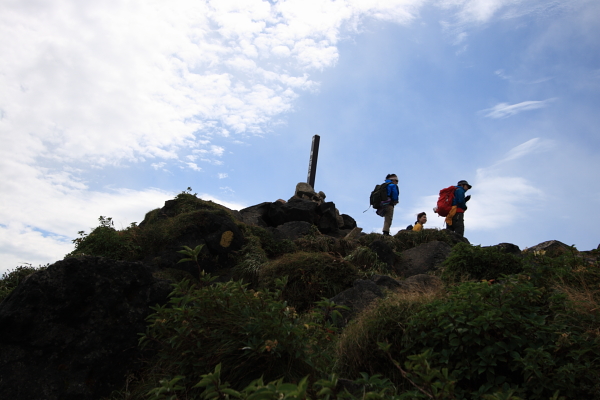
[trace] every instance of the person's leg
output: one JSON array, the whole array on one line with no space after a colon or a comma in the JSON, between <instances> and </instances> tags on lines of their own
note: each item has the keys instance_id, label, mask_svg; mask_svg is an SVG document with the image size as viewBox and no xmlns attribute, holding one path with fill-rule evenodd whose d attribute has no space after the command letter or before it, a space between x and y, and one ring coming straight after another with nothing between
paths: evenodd
<instances>
[{"instance_id":1,"label":"person's leg","mask_svg":"<svg viewBox=\"0 0 600 400\"><path fill-rule=\"evenodd\" d=\"M390 228L392 223L394 211L394 206L389 206L387 207L384 218L383 233L389 235Z\"/></svg>"},{"instance_id":2,"label":"person's leg","mask_svg":"<svg viewBox=\"0 0 600 400\"><path fill-rule=\"evenodd\" d=\"M452 223L451 230L452 230L461 236L464 236L464 213L456 213L454 217L452 219Z\"/></svg>"}]
</instances>

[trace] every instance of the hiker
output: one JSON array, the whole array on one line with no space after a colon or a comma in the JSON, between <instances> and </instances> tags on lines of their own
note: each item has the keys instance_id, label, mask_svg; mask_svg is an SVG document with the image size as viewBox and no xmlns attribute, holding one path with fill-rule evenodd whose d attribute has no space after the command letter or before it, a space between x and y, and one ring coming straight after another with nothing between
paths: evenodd
<instances>
[{"instance_id":1,"label":"hiker","mask_svg":"<svg viewBox=\"0 0 600 400\"><path fill-rule=\"evenodd\" d=\"M396 174L387 174L385 182L387 185L387 200L381 203L381 207L377 210L377 214L384 217L383 235L388 236L390 235L390 229L393 219L394 207L398 202L399 190L397 185L398 181Z\"/></svg>"},{"instance_id":2,"label":"hiker","mask_svg":"<svg viewBox=\"0 0 600 400\"><path fill-rule=\"evenodd\" d=\"M412 231L416 231L417 232L422 231L423 227L423 226L427 221L427 217L425 212L420 212L422 213L417 214L417 220L412 228Z\"/></svg>"},{"instance_id":3,"label":"hiker","mask_svg":"<svg viewBox=\"0 0 600 400\"><path fill-rule=\"evenodd\" d=\"M464 213L467 209L466 202L470 201L471 195L465 196L466 191L467 191L473 187L465 180L462 180L458 182L454 192L454 197L452 203L452 207L446 218L447 229L448 229L464 237Z\"/></svg>"}]
</instances>

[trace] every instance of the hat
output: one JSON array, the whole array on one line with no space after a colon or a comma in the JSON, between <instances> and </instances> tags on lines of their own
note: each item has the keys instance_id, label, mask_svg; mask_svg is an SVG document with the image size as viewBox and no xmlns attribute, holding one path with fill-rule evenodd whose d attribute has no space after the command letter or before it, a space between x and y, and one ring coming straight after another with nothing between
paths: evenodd
<instances>
[{"instance_id":1,"label":"hat","mask_svg":"<svg viewBox=\"0 0 600 400\"><path fill-rule=\"evenodd\" d=\"M466 185L467 185L470 190L472 187L466 180L462 180L457 183L457 186Z\"/></svg>"}]
</instances>

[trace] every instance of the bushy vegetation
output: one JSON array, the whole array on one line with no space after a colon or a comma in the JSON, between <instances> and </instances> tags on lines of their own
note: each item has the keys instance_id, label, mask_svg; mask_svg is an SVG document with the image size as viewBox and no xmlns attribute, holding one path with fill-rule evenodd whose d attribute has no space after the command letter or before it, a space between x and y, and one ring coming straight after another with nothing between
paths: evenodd
<instances>
[{"instance_id":1,"label":"bushy vegetation","mask_svg":"<svg viewBox=\"0 0 600 400\"><path fill-rule=\"evenodd\" d=\"M278 280L275 291L260 291L248 290L246 285L240 282L210 283L214 279L207 275L201 278L199 286L191 285L188 280L175 285L169 304L154 308L154 313L147 318L150 323L147 331L140 340L143 345L153 344L161 349L153 371L155 378L168 382L176 381L178 389L172 391L183 398L189 398L203 391L194 387L202 374L211 371L219 365L220 377L232 383L235 388L240 389L261 376L267 380L283 378L289 381L297 381L306 375L315 376L327 370L332 362L326 347L336 329L328 321L329 317L338 315L335 306L325 301L318 303L311 313L300 315L296 310L281 299L281 288L285 287L286 279Z\"/></svg>"},{"instance_id":2,"label":"bushy vegetation","mask_svg":"<svg viewBox=\"0 0 600 400\"><path fill-rule=\"evenodd\" d=\"M253 238L254 248L258 245L268 258L274 258L287 253L291 253L297 251L297 246L291 240L276 240L272 233L265 229L257 226L253 226L242 224L240 224L245 237L248 238Z\"/></svg>"},{"instance_id":3,"label":"bushy vegetation","mask_svg":"<svg viewBox=\"0 0 600 400\"><path fill-rule=\"evenodd\" d=\"M483 399L487 400L576 399L600 400L600 272L599 253L567 251L553 259L540 252L514 256L499 249L469 245L448 231L429 229L418 232L402 231L392 237L371 233L350 241L320 234L315 226L306 236L293 242L277 240L269 230L236 222L244 236L244 246L235 253L235 265L229 273L235 279L219 283L202 271L197 279L169 273L169 280L178 281L167 305L156 307L140 343L159 352L140 376L111 399L339 399ZM367 279L373 274L388 274L387 267L368 246L376 240L385 241L397 254L424 243L441 240L452 246L452 252L437 273L446 285L416 292L390 291L353 319L344 329L335 328L339 308L327 299L352 286L355 279ZM168 239L212 213L230 217L226 210L183 191L165 217L159 209L148 213L141 228L135 225L120 231L115 230L110 218L101 217L99 227L75 240L75 254L103 255L123 259L141 259L150 248L156 250ZM201 268L199 248L181 250Z\"/></svg>"},{"instance_id":4,"label":"bushy vegetation","mask_svg":"<svg viewBox=\"0 0 600 400\"><path fill-rule=\"evenodd\" d=\"M179 193L169 204L168 215L164 215L160 208L148 212L140 225L133 223L125 229L117 230L111 217L99 216L99 225L88 234L83 231L79 231L79 237L73 240L76 249L66 257L81 255L101 256L118 260L135 261L142 260L145 255L158 252L166 248L172 240L195 226L204 224L208 214L216 214L233 220L229 210L222 206L211 201L206 201L199 198L189 190Z\"/></svg>"},{"instance_id":5,"label":"bushy vegetation","mask_svg":"<svg viewBox=\"0 0 600 400\"><path fill-rule=\"evenodd\" d=\"M419 232L401 230L395 236L383 236L377 233L371 233L364 235L359 238L359 241L362 246L369 246L373 241L378 240L383 241L391 247L395 252L401 252L418 246L422 244L434 241L441 241L453 246L457 243L457 237L447 230L433 229L424 229Z\"/></svg>"},{"instance_id":6,"label":"bushy vegetation","mask_svg":"<svg viewBox=\"0 0 600 400\"><path fill-rule=\"evenodd\" d=\"M3 273L0 279L0 302L2 302L22 281L30 275L38 271L46 269L48 265L42 266L34 267L30 265L21 265L12 270L9 270Z\"/></svg>"},{"instance_id":7,"label":"bushy vegetation","mask_svg":"<svg viewBox=\"0 0 600 400\"><path fill-rule=\"evenodd\" d=\"M358 278L358 272L355 266L339 257L326 253L300 252L286 254L279 258L268 263L261 268L259 279L260 286L266 288L274 288L278 279L287 275L288 281L282 292L283 299L300 311L306 310L323 297L330 298L336 294L352 286L353 281Z\"/></svg>"},{"instance_id":8,"label":"bushy vegetation","mask_svg":"<svg viewBox=\"0 0 600 400\"><path fill-rule=\"evenodd\" d=\"M459 243L454 246L450 255L444 262L442 268L442 279L451 282L457 282L463 280L494 280L499 278L501 274L507 275L519 273L523 270L523 256L511 254L504 252L500 249L493 247L472 246L465 243Z\"/></svg>"}]
</instances>

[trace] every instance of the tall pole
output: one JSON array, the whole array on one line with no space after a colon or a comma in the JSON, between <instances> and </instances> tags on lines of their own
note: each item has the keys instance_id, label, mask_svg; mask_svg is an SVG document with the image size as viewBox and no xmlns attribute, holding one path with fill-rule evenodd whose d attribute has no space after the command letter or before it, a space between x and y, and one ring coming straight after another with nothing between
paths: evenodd
<instances>
[{"instance_id":1,"label":"tall pole","mask_svg":"<svg viewBox=\"0 0 600 400\"><path fill-rule=\"evenodd\" d=\"M312 143L309 164L307 182L314 190L314 185L315 181L317 165L320 137L319 135L314 135L312 139Z\"/></svg>"}]
</instances>

